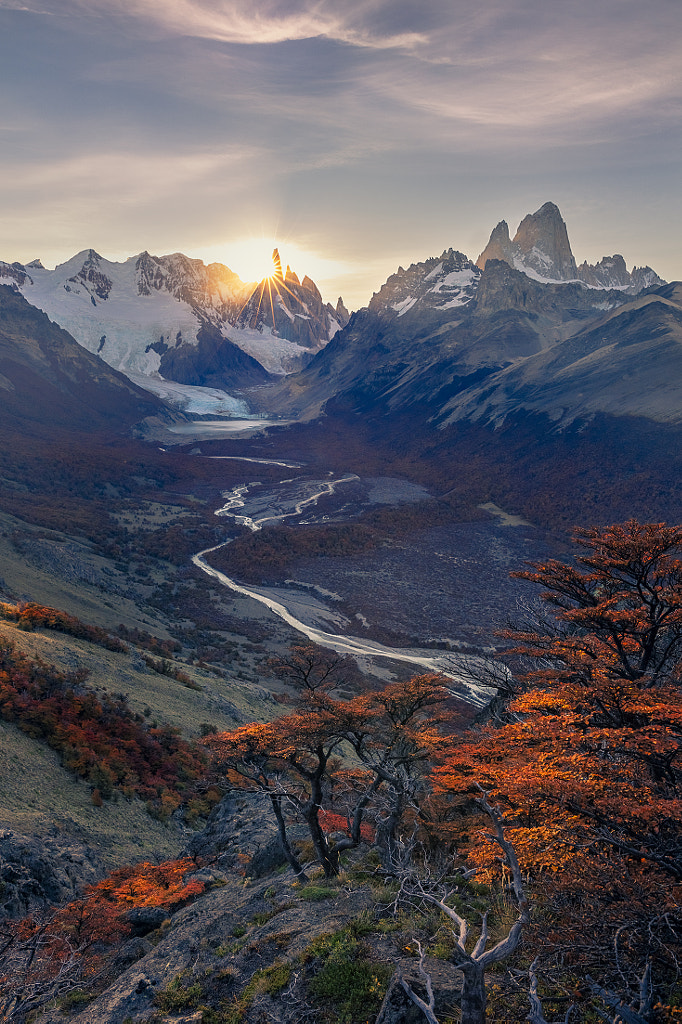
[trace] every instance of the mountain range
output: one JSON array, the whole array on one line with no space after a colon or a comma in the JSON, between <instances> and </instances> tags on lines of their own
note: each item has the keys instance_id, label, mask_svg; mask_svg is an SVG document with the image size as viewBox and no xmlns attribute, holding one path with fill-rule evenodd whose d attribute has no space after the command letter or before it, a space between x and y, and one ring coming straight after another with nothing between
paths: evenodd
<instances>
[{"instance_id":1,"label":"mountain range","mask_svg":"<svg viewBox=\"0 0 682 1024\"><path fill-rule=\"evenodd\" d=\"M85 348L134 379L163 378L188 385L233 388L263 383L275 375L301 368L349 318L341 298L335 307L324 303L314 282L306 276L301 282L291 268L257 284L244 282L223 264L210 264L178 254L156 257L146 252L120 263L110 262L91 249L79 253L50 272L37 259L28 265L0 263L0 281L20 291L26 299L66 330Z\"/></svg>"},{"instance_id":2,"label":"mountain range","mask_svg":"<svg viewBox=\"0 0 682 1024\"><path fill-rule=\"evenodd\" d=\"M561 426L602 413L646 417L658 422L682 423L678 384L682 371L682 285L666 283L648 267L627 272L621 256L604 257L596 266L576 268L565 225L557 207L549 203L524 219L512 243L501 245L508 234L506 224L499 225L476 263L454 249L405 269L401 267L298 376L282 382L268 400L277 411L313 417L333 402L361 411L381 405L391 411L419 408L433 426L443 427L459 420L498 424L513 413L542 413Z\"/></svg>"},{"instance_id":3,"label":"mountain range","mask_svg":"<svg viewBox=\"0 0 682 1024\"><path fill-rule=\"evenodd\" d=\"M0 279L72 334L79 344L140 385L178 404L171 381L188 389L179 402L193 411L209 411L187 397L192 388L210 388L211 408L234 416L261 413L312 418L334 402L363 411L378 404L393 410L420 405L431 424L441 426L460 420L500 423L513 412L540 412L561 425L602 413L643 416L661 422L682 422L677 384L682 368L682 288L667 284L649 267L627 268L620 254L606 256L594 265L576 263L559 209L550 201L522 220L512 240L505 220L498 223L476 262L454 248L393 273L365 307L350 317L341 299L332 308L307 276L301 281L289 267L256 284L246 284L223 264L205 265L180 254L158 257L145 253L114 264L88 249L50 272L39 264L0 263Z\"/></svg>"}]
</instances>

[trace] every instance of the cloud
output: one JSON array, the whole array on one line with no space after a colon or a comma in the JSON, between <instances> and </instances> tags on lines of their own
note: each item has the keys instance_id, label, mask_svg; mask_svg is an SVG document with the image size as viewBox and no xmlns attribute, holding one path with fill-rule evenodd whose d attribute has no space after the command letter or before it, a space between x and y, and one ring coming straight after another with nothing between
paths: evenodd
<instances>
[{"instance_id":1,"label":"cloud","mask_svg":"<svg viewBox=\"0 0 682 1024\"><path fill-rule=\"evenodd\" d=\"M401 16L401 8L409 8L404 2L390 3L386 0L344 0L343 4L330 0L167 0L163 3L153 0L48 0L0 0L0 9L28 11L38 14L50 13L64 17L76 14L84 18L119 16L132 22L138 21L170 34L195 37L242 45L259 45L322 37L367 48L414 48L428 38L416 25L425 15L413 4L409 17ZM405 23L405 28L395 31L396 23Z\"/></svg>"},{"instance_id":2,"label":"cloud","mask_svg":"<svg viewBox=\"0 0 682 1024\"><path fill-rule=\"evenodd\" d=\"M194 248L256 228L270 231L279 214L294 237L307 230L316 250L343 241L369 276L371 259L409 261L413 245L424 255L460 240L444 235L443 210L458 209L458 234L473 203L490 204L492 222L537 208L544 200L597 194L601 205L623 195L622 209L662 190L677 211L673 188L682 104L682 39L679 32L679 0L572 0L568 3L527 0L295 0L0 0L0 71L4 101L0 122L3 174L11 186L0 199L5 255L30 258L62 239L62 255L91 244L129 252L132 246ZM12 249L30 230L31 251ZM516 197L505 204L498 197L512 191ZM666 227L672 216L667 212L657 221Z\"/></svg>"}]
</instances>

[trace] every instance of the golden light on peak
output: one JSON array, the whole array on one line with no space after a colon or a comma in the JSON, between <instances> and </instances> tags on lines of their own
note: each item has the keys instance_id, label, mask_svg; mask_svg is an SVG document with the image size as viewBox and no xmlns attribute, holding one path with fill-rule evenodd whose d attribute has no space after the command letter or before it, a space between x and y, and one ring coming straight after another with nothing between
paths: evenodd
<instances>
[{"instance_id":1,"label":"golden light on peak","mask_svg":"<svg viewBox=\"0 0 682 1024\"><path fill-rule=\"evenodd\" d=\"M217 262L223 264L238 275L244 283L258 283L265 280L277 280L286 282L286 271L289 266L301 282L308 275L318 286L324 295L327 290L327 280L331 281L332 299L338 296L339 290L334 279L347 274L354 269L352 265L291 240L264 235L247 237L223 242L214 242L188 250L187 255L201 259L206 263ZM281 275L278 279L276 264L272 261L276 250L280 258Z\"/></svg>"},{"instance_id":2,"label":"golden light on peak","mask_svg":"<svg viewBox=\"0 0 682 1024\"><path fill-rule=\"evenodd\" d=\"M220 261L226 264L232 270L237 273L244 282L258 282L276 276L277 268L274 257L278 250L277 240L273 238L255 237L236 241L225 246Z\"/></svg>"}]
</instances>

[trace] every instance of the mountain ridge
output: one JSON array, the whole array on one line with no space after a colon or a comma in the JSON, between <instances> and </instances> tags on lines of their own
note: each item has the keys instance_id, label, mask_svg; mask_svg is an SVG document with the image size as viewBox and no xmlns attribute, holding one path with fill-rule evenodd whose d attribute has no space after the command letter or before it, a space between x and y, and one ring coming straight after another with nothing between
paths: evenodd
<instances>
[{"instance_id":1,"label":"mountain ridge","mask_svg":"<svg viewBox=\"0 0 682 1024\"><path fill-rule=\"evenodd\" d=\"M206 264L178 253L156 258L146 251L119 264L105 259L93 249L85 249L49 272L37 259L25 266L0 262L0 280L19 290L26 299L71 333L82 346L122 372L137 375L170 375L173 359L166 358L169 349L180 355L180 364L188 365L202 330L224 339L226 349L237 347L262 366L261 380L299 368L346 322L348 314L340 298L335 308L323 302L317 286L306 276L301 283L288 267L286 280L271 278L256 284L243 282L236 273L219 263ZM221 378L223 386L238 388L254 382L254 364L233 358L221 360L228 368ZM204 360L199 358L193 376L202 378ZM209 368L208 377L215 382L216 365Z\"/></svg>"},{"instance_id":2,"label":"mountain ridge","mask_svg":"<svg viewBox=\"0 0 682 1024\"><path fill-rule=\"evenodd\" d=\"M489 259L501 260L535 280L553 282L581 281L590 288L621 289L634 294L647 287L659 286L665 283L650 267L635 267L629 273L622 255L604 256L596 265L589 265L586 260L578 267L571 249L566 225L556 204L548 201L534 213L526 215L520 223L513 239L510 238L508 223L504 220L500 221L493 230L488 243L476 261L476 265L483 271Z\"/></svg>"},{"instance_id":3,"label":"mountain ridge","mask_svg":"<svg viewBox=\"0 0 682 1024\"><path fill-rule=\"evenodd\" d=\"M53 430L58 424L68 429L79 428L110 430L126 432L143 420L153 416L169 423L185 418L180 414L172 414L167 405L83 348L65 331L11 288L0 284L0 390L2 394L0 417L6 430L14 431L20 426L23 431Z\"/></svg>"}]
</instances>

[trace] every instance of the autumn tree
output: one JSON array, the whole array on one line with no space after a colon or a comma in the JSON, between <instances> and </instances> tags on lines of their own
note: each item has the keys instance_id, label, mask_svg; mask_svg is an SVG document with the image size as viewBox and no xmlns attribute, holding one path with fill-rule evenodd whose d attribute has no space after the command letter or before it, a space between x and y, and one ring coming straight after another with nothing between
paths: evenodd
<instances>
[{"instance_id":1,"label":"autumn tree","mask_svg":"<svg viewBox=\"0 0 682 1024\"><path fill-rule=\"evenodd\" d=\"M215 763L233 786L266 793L271 803L287 860L299 877L306 876L287 836L287 814L306 824L317 856L328 878L337 874L339 853L367 839L368 831L363 826L371 813L374 827L371 833L390 861L401 821L409 807L417 811L420 788L428 774L431 757L441 739L432 711L448 697L438 676L428 675L390 685L381 691L367 693L345 702L330 695L331 684L316 671L309 685L304 686L297 711L266 724L254 724L206 738L205 742L213 754ZM325 812L337 813L338 801L342 801L348 820L348 836L331 844L323 828Z\"/></svg>"},{"instance_id":2,"label":"autumn tree","mask_svg":"<svg viewBox=\"0 0 682 1024\"><path fill-rule=\"evenodd\" d=\"M679 951L679 883L682 878L682 765L682 700L679 687L682 626L682 528L633 522L576 533L584 549L572 566L550 560L514 574L543 587L543 599L553 614L540 628L507 631L512 654L529 662L519 693L508 705L508 722L472 733L434 773L434 800L451 811L440 819L444 836L461 843L463 817L481 785L504 810L509 834L522 866L557 915L563 934L546 935L541 953L557 952L555 960L582 977L599 969L604 976L582 992L586 1003L609 993L612 1007L654 1006L654 992L665 1002L666 987L674 982ZM483 872L493 871L486 849L470 842L469 860Z\"/></svg>"},{"instance_id":3,"label":"autumn tree","mask_svg":"<svg viewBox=\"0 0 682 1024\"><path fill-rule=\"evenodd\" d=\"M346 682L348 678L358 673L351 658L321 647L313 643L292 645L287 654L270 660L269 667L273 673L293 686L300 696L331 693Z\"/></svg>"},{"instance_id":4,"label":"autumn tree","mask_svg":"<svg viewBox=\"0 0 682 1024\"><path fill-rule=\"evenodd\" d=\"M333 755L343 741L334 716L318 708L315 712L292 714L265 725L254 724L206 738L205 742L213 754L215 763L225 775L227 781L237 788L266 793L272 807L284 853L290 865L301 880L308 879L289 840L286 818L291 811L308 826L317 857L328 878L338 873L338 864L320 821L325 785L331 780Z\"/></svg>"},{"instance_id":5,"label":"autumn tree","mask_svg":"<svg viewBox=\"0 0 682 1024\"><path fill-rule=\"evenodd\" d=\"M372 779L371 787L357 807L366 806L372 799L376 805L376 844L387 864L391 864L398 855L398 832L408 809L417 818L424 814L424 797L427 791L430 771L449 744L441 732L441 726L451 718L444 710L448 695L440 676L427 674L388 685L382 690L362 695L352 703L352 717L347 734L347 740L356 756Z\"/></svg>"},{"instance_id":6,"label":"autumn tree","mask_svg":"<svg viewBox=\"0 0 682 1024\"><path fill-rule=\"evenodd\" d=\"M599 838L636 858L644 858L679 881L682 877L682 850L679 827L682 791L682 699L679 686L682 670L682 527L630 522L603 530L579 530L575 537L588 551L577 558L578 568L551 561L514 574L544 587L543 598L556 612L556 628L547 632L508 631L516 652L537 662L526 678L533 689L514 706L520 716L551 718L564 736L571 729L573 758L582 762L583 785L562 792L565 804L587 821ZM616 787L621 797L617 803L612 797Z\"/></svg>"}]
</instances>

